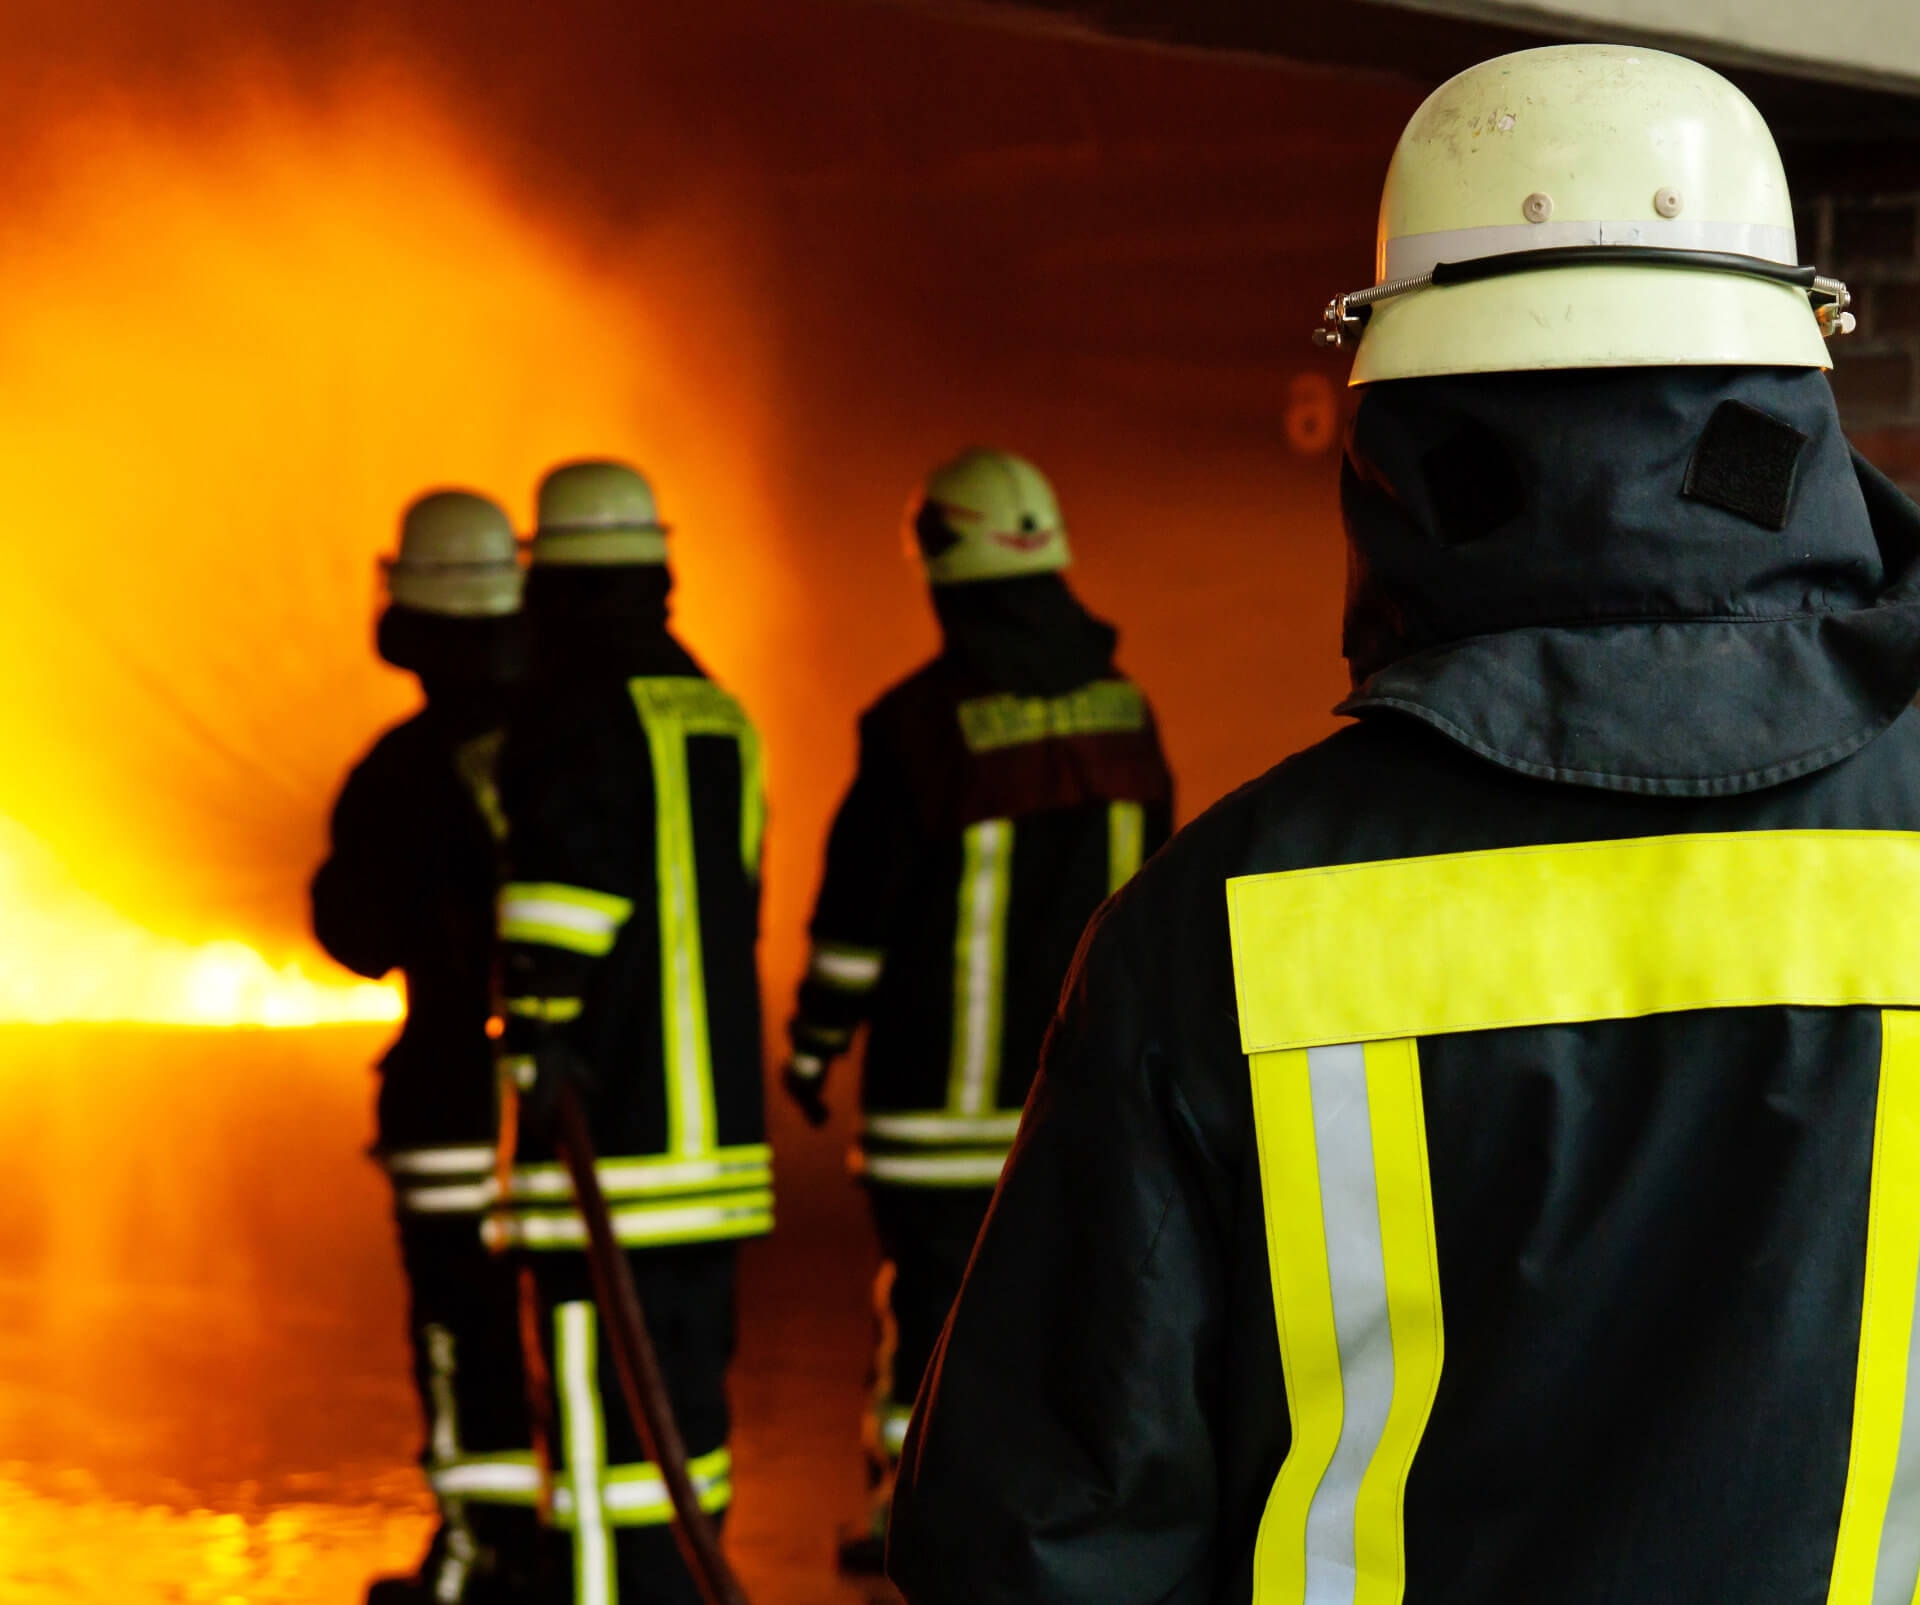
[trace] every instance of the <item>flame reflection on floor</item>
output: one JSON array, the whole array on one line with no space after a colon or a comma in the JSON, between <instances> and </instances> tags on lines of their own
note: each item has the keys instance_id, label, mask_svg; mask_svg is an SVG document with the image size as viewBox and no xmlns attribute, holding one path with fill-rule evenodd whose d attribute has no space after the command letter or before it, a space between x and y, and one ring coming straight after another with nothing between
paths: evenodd
<instances>
[{"instance_id":1,"label":"flame reflection on floor","mask_svg":"<svg viewBox=\"0 0 1920 1605\"><path fill-rule=\"evenodd\" d=\"M407 1374L403 1303L384 1182L360 1151L368 1137L369 1064L386 1038L381 1028L278 1032L0 1027L0 1103L9 1124L9 1162L0 1175L0 1599L11 1605L356 1605L367 1578L417 1560L430 1520L426 1490L412 1462L422 1431ZM830 1569L833 1526L860 1508L858 1436L872 1247L860 1203L839 1168L845 1132L809 1133L775 1109L781 1224L776 1238L749 1246L742 1267L740 1355L733 1381L737 1499L726 1540L759 1605L861 1605L884 1594L841 1583Z\"/></svg>"}]
</instances>

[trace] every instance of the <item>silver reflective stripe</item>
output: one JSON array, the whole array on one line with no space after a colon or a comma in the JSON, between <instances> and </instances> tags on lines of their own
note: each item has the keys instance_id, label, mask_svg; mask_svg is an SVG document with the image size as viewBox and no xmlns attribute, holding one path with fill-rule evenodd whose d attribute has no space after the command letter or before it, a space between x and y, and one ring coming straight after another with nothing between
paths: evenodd
<instances>
[{"instance_id":1,"label":"silver reflective stripe","mask_svg":"<svg viewBox=\"0 0 1920 1605\"><path fill-rule=\"evenodd\" d=\"M863 1135L877 1140L913 1144L957 1144L1011 1142L1018 1132L1021 1116L1019 1112L973 1117L931 1113L877 1113L865 1114L862 1123Z\"/></svg>"},{"instance_id":2,"label":"silver reflective stripe","mask_svg":"<svg viewBox=\"0 0 1920 1605\"><path fill-rule=\"evenodd\" d=\"M391 1151L374 1156L391 1176L452 1176L489 1173L496 1156L492 1147L482 1145L468 1145Z\"/></svg>"},{"instance_id":3,"label":"silver reflective stripe","mask_svg":"<svg viewBox=\"0 0 1920 1605\"><path fill-rule=\"evenodd\" d=\"M1872 1605L1913 1605L1920 1597L1920 1288L1917 1288L1898 1455L1876 1566Z\"/></svg>"},{"instance_id":4,"label":"silver reflective stripe","mask_svg":"<svg viewBox=\"0 0 1920 1605\"><path fill-rule=\"evenodd\" d=\"M912 1414L911 1407L889 1404L880 1411L879 1434L882 1445L887 1455L893 1459L898 1459L904 1446Z\"/></svg>"},{"instance_id":5,"label":"silver reflective stripe","mask_svg":"<svg viewBox=\"0 0 1920 1605\"><path fill-rule=\"evenodd\" d=\"M602 909L584 906L580 903L549 898L506 895L500 899L499 916L503 925L531 925L555 927L595 938L612 938L624 922L623 917Z\"/></svg>"},{"instance_id":6,"label":"silver reflective stripe","mask_svg":"<svg viewBox=\"0 0 1920 1605\"><path fill-rule=\"evenodd\" d=\"M809 978L830 986L846 989L865 990L877 983L882 972L883 956L877 953L867 953L819 944L813 949L809 966Z\"/></svg>"},{"instance_id":7,"label":"silver reflective stripe","mask_svg":"<svg viewBox=\"0 0 1920 1605\"><path fill-rule=\"evenodd\" d=\"M397 1205L403 1212L423 1214L443 1214L474 1213L488 1208L497 1198L497 1184L491 1180L424 1187L401 1188L397 1194Z\"/></svg>"},{"instance_id":8,"label":"silver reflective stripe","mask_svg":"<svg viewBox=\"0 0 1920 1605\"><path fill-rule=\"evenodd\" d=\"M1377 276L1380 283L1428 274L1438 262L1458 262L1528 250L1614 244L1729 253L1794 265L1797 260L1795 236L1791 227L1701 220L1652 218L1635 220L1566 220L1538 224L1520 223L1438 231L1399 237L1385 242Z\"/></svg>"},{"instance_id":9,"label":"silver reflective stripe","mask_svg":"<svg viewBox=\"0 0 1920 1605\"><path fill-rule=\"evenodd\" d=\"M602 1479L605 1467L605 1443L596 1361L595 1309L592 1303L576 1301L557 1306L560 1391L567 1462L567 1486L571 1493L574 1533L575 1605L612 1605L616 1595L614 1559L602 1498Z\"/></svg>"},{"instance_id":10,"label":"silver reflective stripe","mask_svg":"<svg viewBox=\"0 0 1920 1605\"><path fill-rule=\"evenodd\" d=\"M432 1418L429 1435L431 1455L436 1462L449 1463L458 1458L460 1453L457 1407L454 1392L454 1379L456 1363L454 1337L444 1325L429 1322L424 1329L429 1362L429 1392L432 1403Z\"/></svg>"},{"instance_id":11,"label":"silver reflective stripe","mask_svg":"<svg viewBox=\"0 0 1920 1605\"><path fill-rule=\"evenodd\" d=\"M528 1453L510 1457L468 1457L452 1465L430 1468L427 1478L435 1493L442 1498L460 1498L476 1502L505 1497L510 1503L532 1503L537 1499L539 1488L539 1470Z\"/></svg>"},{"instance_id":12,"label":"silver reflective stripe","mask_svg":"<svg viewBox=\"0 0 1920 1605\"><path fill-rule=\"evenodd\" d=\"M595 1168L603 1190L609 1197L620 1198L653 1193L669 1194L694 1190L709 1191L771 1184L771 1150L757 1146L735 1156L721 1149L711 1158L651 1160L601 1160ZM571 1178L564 1167L555 1163L516 1166L510 1187L514 1198L570 1200L573 1192Z\"/></svg>"},{"instance_id":13,"label":"silver reflective stripe","mask_svg":"<svg viewBox=\"0 0 1920 1605\"><path fill-rule=\"evenodd\" d=\"M855 1170L872 1181L909 1185L942 1186L992 1186L998 1183L1007 1155L923 1155L865 1154L856 1156Z\"/></svg>"},{"instance_id":14,"label":"silver reflective stripe","mask_svg":"<svg viewBox=\"0 0 1920 1605\"><path fill-rule=\"evenodd\" d=\"M968 826L963 836L963 871L960 886L954 998L954 1039L949 1094L950 1106L955 1114L980 1115L990 1108L999 1080L1007 912L1013 833L1011 820L987 820Z\"/></svg>"},{"instance_id":15,"label":"silver reflective stripe","mask_svg":"<svg viewBox=\"0 0 1920 1605\"><path fill-rule=\"evenodd\" d=\"M1323 1206L1323 1224L1344 1400L1341 1430L1334 1454L1310 1504L1307 1521L1305 1605L1353 1605L1357 1578L1355 1522L1360 1485L1383 1435L1393 1396L1394 1364L1363 1046L1344 1045L1310 1049L1308 1063Z\"/></svg>"},{"instance_id":16,"label":"silver reflective stripe","mask_svg":"<svg viewBox=\"0 0 1920 1605\"><path fill-rule=\"evenodd\" d=\"M622 1246L635 1247L763 1234L771 1229L773 1195L766 1189L739 1198L678 1206L668 1205L613 1207L609 1213L615 1236ZM503 1223L496 1219L486 1221L482 1235L491 1247L513 1242L533 1249L583 1246L588 1239L584 1223L577 1212L514 1214Z\"/></svg>"}]
</instances>

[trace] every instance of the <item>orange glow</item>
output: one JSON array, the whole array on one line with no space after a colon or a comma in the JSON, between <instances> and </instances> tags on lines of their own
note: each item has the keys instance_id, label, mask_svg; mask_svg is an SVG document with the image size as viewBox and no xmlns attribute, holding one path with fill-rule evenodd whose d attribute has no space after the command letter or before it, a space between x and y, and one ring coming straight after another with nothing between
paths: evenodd
<instances>
[{"instance_id":1,"label":"orange glow","mask_svg":"<svg viewBox=\"0 0 1920 1605\"><path fill-rule=\"evenodd\" d=\"M682 569L740 563L728 532L764 530L739 417L717 428L643 305L648 275L674 258L674 239L631 241L613 271L524 212L416 91L386 77L347 87L326 107L258 90L258 73L222 121L178 123L115 103L47 133L30 167L47 182L8 215L0 249L0 501L8 520L9 583L0 588L0 815L19 823L0 837L0 1019L285 1024L395 1017L395 989L351 984L304 937L303 881L324 850L320 825L345 766L411 701L412 686L370 653L376 563L406 499L431 484L473 483L523 516L534 478L557 458L600 451L637 455L654 471L671 517L711 550ZM755 639L756 602L732 587L724 610L699 621L701 647L727 671L729 646Z\"/></svg>"},{"instance_id":2,"label":"orange glow","mask_svg":"<svg viewBox=\"0 0 1920 1605\"><path fill-rule=\"evenodd\" d=\"M315 980L297 961L274 967L257 950L235 940L190 944L143 929L79 889L47 850L15 825L0 819L0 1020L36 1024L140 1022L165 1025L291 1027L398 1020L405 1006L396 985Z\"/></svg>"}]
</instances>

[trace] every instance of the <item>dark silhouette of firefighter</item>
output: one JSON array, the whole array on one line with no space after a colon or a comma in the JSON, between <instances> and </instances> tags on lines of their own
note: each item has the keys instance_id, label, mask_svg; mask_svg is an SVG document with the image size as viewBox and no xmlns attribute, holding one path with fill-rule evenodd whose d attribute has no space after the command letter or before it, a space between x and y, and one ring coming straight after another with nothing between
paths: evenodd
<instances>
[{"instance_id":1,"label":"dark silhouette of firefighter","mask_svg":"<svg viewBox=\"0 0 1920 1605\"><path fill-rule=\"evenodd\" d=\"M1641 47L1559 46L1501 57L1448 81L1412 117L1393 156L1380 212L1379 283L1330 304L1324 343L1352 347L1359 397L1343 460L1352 724L1230 796L1183 832L1100 916L1079 955L1014 1152L909 1430L888 1564L912 1605L1548 1601L1602 1605L1913 1601L1920 1582L1920 639L1920 510L1847 447L1828 382L1825 335L1847 330L1846 287L1799 263L1785 173L1763 119L1729 82L1695 63Z\"/></svg>"},{"instance_id":2,"label":"dark silhouette of firefighter","mask_svg":"<svg viewBox=\"0 0 1920 1605\"><path fill-rule=\"evenodd\" d=\"M1087 918L1169 835L1173 788L1144 693L1114 668L1116 630L1087 613L1064 582L1069 540L1050 484L1031 463L1003 451L970 450L932 474L908 516L945 641L941 655L891 689L861 720L858 771L832 828L784 1086L818 1125L829 1066L867 1026L856 1163L869 1197L885 1260L875 1298L880 1336L866 1440L874 1496L868 1522L842 1539L841 1562L850 1571L879 1571L892 1478L913 1400L1015 1133L1044 1031Z\"/></svg>"},{"instance_id":3,"label":"dark silhouette of firefighter","mask_svg":"<svg viewBox=\"0 0 1920 1605\"><path fill-rule=\"evenodd\" d=\"M505 513L486 498L457 490L425 495L405 511L398 556L384 565L390 601L377 626L380 656L417 675L426 698L422 710L384 734L349 776L333 813L331 854L312 882L313 929L329 953L350 969L375 979L397 969L405 976L408 1010L403 1031L382 1060L375 1155L391 1177L410 1303L416 1381L428 1428L423 1462L440 1507L440 1526L416 1577L375 1582L369 1602L503 1600L519 1597L515 1573L531 1563L534 1528L529 1507L488 1502L498 1471L527 1464L528 1439L514 1296L509 1275L481 1242L482 1211L490 1204L496 1120L491 1015L498 857L504 826L497 799L495 769L509 697L525 665L517 541Z\"/></svg>"},{"instance_id":4,"label":"dark silhouette of firefighter","mask_svg":"<svg viewBox=\"0 0 1920 1605\"><path fill-rule=\"evenodd\" d=\"M735 1245L772 1228L771 1162L764 1134L763 1067L756 951L764 810L760 740L745 713L669 632L667 537L647 481L623 463L591 461L557 467L540 485L527 593L535 669L500 760L500 796L508 823L508 876L499 904L505 1003L502 1067L518 1088L519 1158L498 1230L533 1266L540 1296L532 1316L552 1378L552 1420L542 1437L555 1598L590 1605L699 1599L671 1535L669 1495L625 1411L583 1253L587 1237L553 1144L552 1096L569 1083L585 1106L615 1233L628 1255L703 1506L718 1517L731 1500L726 1377L735 1342Z\"/></svg>"}]
</instances>

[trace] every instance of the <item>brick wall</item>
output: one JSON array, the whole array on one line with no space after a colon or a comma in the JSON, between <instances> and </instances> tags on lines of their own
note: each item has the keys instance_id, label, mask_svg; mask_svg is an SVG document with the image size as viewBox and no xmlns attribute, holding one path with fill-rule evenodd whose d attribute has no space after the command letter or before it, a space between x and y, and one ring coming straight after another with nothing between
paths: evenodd
<instances>
[{"instance_id":1,"label":"brick wall","mask_svg":"<svg viewBox=\"0 0 1920 1605\"><path fill-rule=\"evenodd\" d=\"M1920 495L1920 193L1881 195L1835 195L1818 198L1798 219L1802 258L1845 280L1853 292L1858 328L1854 334L1831 342L1834 388L1848 433L1862 453L1914 494Z\"/></svg>"}]
</instances>

